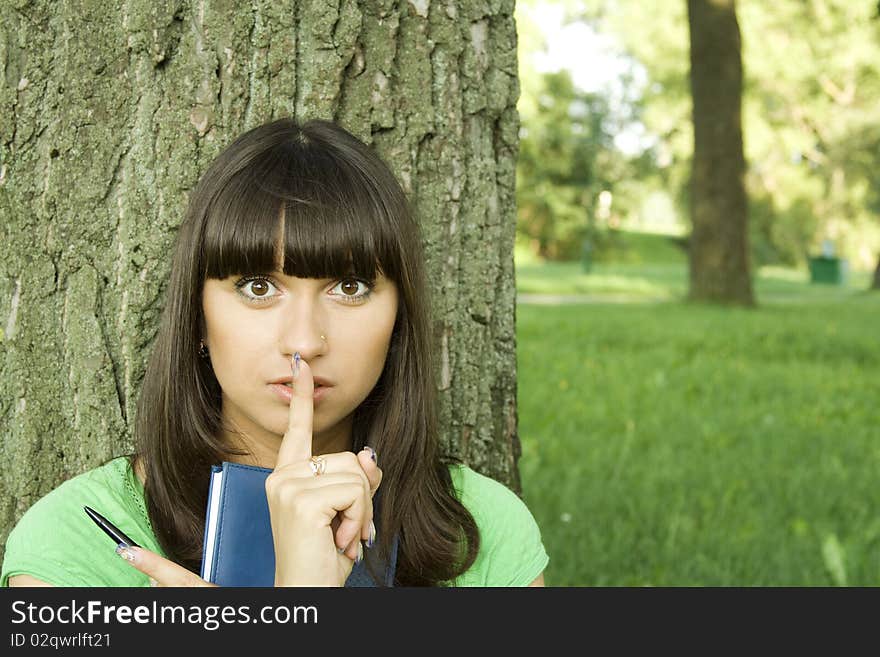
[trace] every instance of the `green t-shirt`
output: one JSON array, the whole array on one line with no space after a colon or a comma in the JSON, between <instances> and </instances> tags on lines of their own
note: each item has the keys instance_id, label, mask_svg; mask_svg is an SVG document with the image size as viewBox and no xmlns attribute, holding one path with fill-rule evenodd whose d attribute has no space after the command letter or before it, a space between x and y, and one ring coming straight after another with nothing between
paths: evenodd
<instances>
[{"instance_id":1,"label":"green t-shirt","mask_svg":"<svg viewBox=\"0 0 880 657\"><path fill-rule=\"evenodd\" d=\"M23 516L8 536L0 579L0 586L6 586L10 575L27 574L55 586L95 586L136 587L149 585L149 578L117 556L112 541L91 522L83 511L84 504L98 510L141 546L165 556L154 535L145 508L143 486L132 470L126 457L118 457L101 466L66 481L36 502ZM481 546L475 563L452 584L456 586L526 586L541 574L549 561L536 522L523 502L505 486L464 466L452 466L450 470L454 487L462 502L474 516L481 534Z\"/></svg>"}]
</instances>

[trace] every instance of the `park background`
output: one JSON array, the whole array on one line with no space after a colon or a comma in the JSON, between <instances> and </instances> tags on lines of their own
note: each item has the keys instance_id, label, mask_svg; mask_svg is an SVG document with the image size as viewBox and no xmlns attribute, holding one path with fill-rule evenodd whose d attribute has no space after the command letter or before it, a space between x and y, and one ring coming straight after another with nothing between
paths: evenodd
<instances>
[{"instance_id":1,"label":"park background","mask_svg":"<svg viewBox=\"0 0 880 657\"><path fill-rule=\"evenodd\" d=\"M876 2L843 0L707 2L736 18L741 36L743 145L746 165L742 183L748 201L743 223L752 298L698 298L689 282L690 188L694 148L687 1L521 2L515 8L519 41L521 146L517 170L517 284L518 406L523 455L520 464L524 497L541 526L551 560L545 580L555 586L816 586L880 584L880 410L877 372L880 304L877 275L880 246L880 8ZM736 186L733 177L715 184Z\"/></svg>"}]
</instances>

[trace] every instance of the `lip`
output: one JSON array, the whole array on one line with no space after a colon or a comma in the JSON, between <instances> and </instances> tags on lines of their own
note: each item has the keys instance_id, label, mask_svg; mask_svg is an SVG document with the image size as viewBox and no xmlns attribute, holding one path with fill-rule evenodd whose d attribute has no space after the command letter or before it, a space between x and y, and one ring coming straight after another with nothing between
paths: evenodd
<instances>
[{"instance_id":1,"label":"lip","mask_svg":"<svg viewBox=\"0 0 880 657\"><path fill-rule=\"evenodd\" d=\"M320 376L313 376L313 379L315 387L322 386L328 387L332 387L334 384L330 381ZM292 383L293 381L292 375L286 375L288 376L281 377L271 381L270 384L277 384Z\"/></svg>"},{"instance_id":2,"label":"lip","mask_svg":"<svg viewBox=\"0 0 880 657\"><path fill-rule=\"evenodd\" d=\"M283 401L289 405L292 398L292 390L283 384L277 383L271 383L270 387L279 399ZM329 390L333 386L323 386L319 387L316 387L314 391L313 400L316 403L324 398Z\"/></svg>"}]
</instances>

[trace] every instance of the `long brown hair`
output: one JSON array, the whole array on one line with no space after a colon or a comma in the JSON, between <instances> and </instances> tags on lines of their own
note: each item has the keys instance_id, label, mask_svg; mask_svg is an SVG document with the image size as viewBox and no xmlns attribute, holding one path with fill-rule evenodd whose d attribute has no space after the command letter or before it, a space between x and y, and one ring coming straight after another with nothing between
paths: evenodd
<instances>
[{"instance_id":1,"label":"long brown hair","mask_svg":"<svg viewBox=\"0 0 880 657\"><path fill-rule=\"evenodd\" d=\"M388 558L393 536L399 536L396 585L437 585L453 579L473 564L480 541L475 520L454 494L448 467L454 458L441 455L436 420L435 383L429 290L426 284L420 234L408 200L394 175L374 151L337 124L314 119L300 126L292 119L282 119L255 128L239 136L214 160L191 194L188 210L177 237L163 315L143 381L135 425L136 454L145 462L147 510L157 539L169 558L198 573L201 559L210 467L240 452L222 443L221 389L208 360L198 356L199 340L205 334L201 300L205 278L224 279L232 275L268 273L279 267L279 220L284 213L284 274L304 278L342 278L352 274L372 282L380 271L396 284L399 296L398 309L384 370L372 391L354 413L352 450L371 444L378 452L383 473L378 523L379 554Z\"/></svg>"}]
</instances>

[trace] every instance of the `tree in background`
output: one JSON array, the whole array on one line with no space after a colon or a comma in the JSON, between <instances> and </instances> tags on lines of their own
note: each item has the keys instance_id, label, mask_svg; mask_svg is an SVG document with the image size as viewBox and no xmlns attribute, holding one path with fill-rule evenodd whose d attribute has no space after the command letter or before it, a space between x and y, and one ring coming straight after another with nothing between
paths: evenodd
<instances>
[{"instance_id":1,"label":"tree in background","mask_svg":"<svg viewBox=\"0 0 880 657\"><path fill-rule=\"evenodd\" d=\"M749 177L755 209L752 217L756 222L754 236L765 245L772 245L785 262L799 262L826 241L835 245L837 254L851 258L859 268L869 269L880 247L880 186L876 183L880 164L880 102L880 26L872 0L821 0L762 3L749 0L740 3L742 23L750 44L747 68L749 83L746 133L754 163Z\"/></svg>"},{"instance_id":2,"label":"tree in background","mask_svg":"<svg viewBox=\"0 0 880 657\"><path fill-rule=\"evenodd\" d=\"M646 179L652 170L649 153L623 153L615 144L615 137L639 119L640 105L632 97L634 85L629 74L619 81L624 99L614 98L604 90L588 92L577 87L568 71L542 72L536 69L533 58L535 54L546 50L547 44L537 25L536 12L547 3L534 0L517 2L517 27L519 40L521 93L518 105L521 122L519 158L517 164L517 234L536 255L546 259L571 260L581 256L585 241L589 243L593 257L601 260L615 244L614 229L622 217L635 211ZM590 61L578 65L593 66ZM568 3L573 9L578 3Z\"/></svg>"},{"instance_id":3,"label":"tree in background","mask_svg":"<svg viewBox=\"0 0 880 657\"><path fill-rule=\"evenodd\" d=\"M615 211L626 209L628 184L632 168L626 157L613 146L615 127L607 99L600 94L582 92L575 87L567 71L540 75L540 90L536 95L534 113L524 110L517 172L520 183L517 187L518 233L531 241L538 256L550 259L575 259L580 255L584 239L588 240L597 248L601 246L606 225L600 222L602 211L598 198L604 193L614 195Z\"/></svg>"},{"instance_id":4,"label":"tree in background","mask_svg":"<svg viewBox=\"0 0 880 657\"><path fill-rule=\"evenodd\" d=\"M420 218L433 290L441 431L446 445L476 468L518 488L517 455L514 247L518 77L513 2L321 2L193 3L182 0L106 3L21 0L0 3L0 160L0 238L5 248L0 264L0 433L3 437L0 488L0 544L22 511L62 480L130 449L133 415L149 349L163 305L169 248L184 214L188 193L207 164L232 137L264 121L283 116L334 119L377 149L402 182Z\"/></svg>"},{"instance_id":5,"label":"tree in background","mask_svg":"<svg viewBox=\"0 0 880 657\"><path fill-rule=\"evenodd\" d=\"M860 269L874 268L880 243L880 96L880 21L875 0L738 0L737 17L741 28L744 71L743 106L744 146L747 164L746 184L749 200L749 237L753 264L800 266L828 239ZM571 17L587 20L599 31L617 36L626 50L647 69L650 82L643 90L641 119L656 138L655 150L661 153L660 179L675 196L684 213L690 204L687 183L693 151L690 92L687 82L688 42L686 4L678 0L664 0L662 8L644 21L645 4L637 0L585 0L588 12L572 12Z\"/></svg>"},{"instance_id":6,"label":"tree in background","mask_svg":"<svg viewBox=\"0 0 880 657\"><path fill-rule=\"evenodd\" d=\"M691 39L690 52L690 76L693 104L694 148L691 184L691 209L692 231L689 243L690 277L689 298L693 300L725 302L747 305L754 305L749 261L748 240L748 209L744 180L745 168L741 122L742 72L740 52L740 39L734 0L688 0L688 15Z\"/></svg>"}]
</instances>

